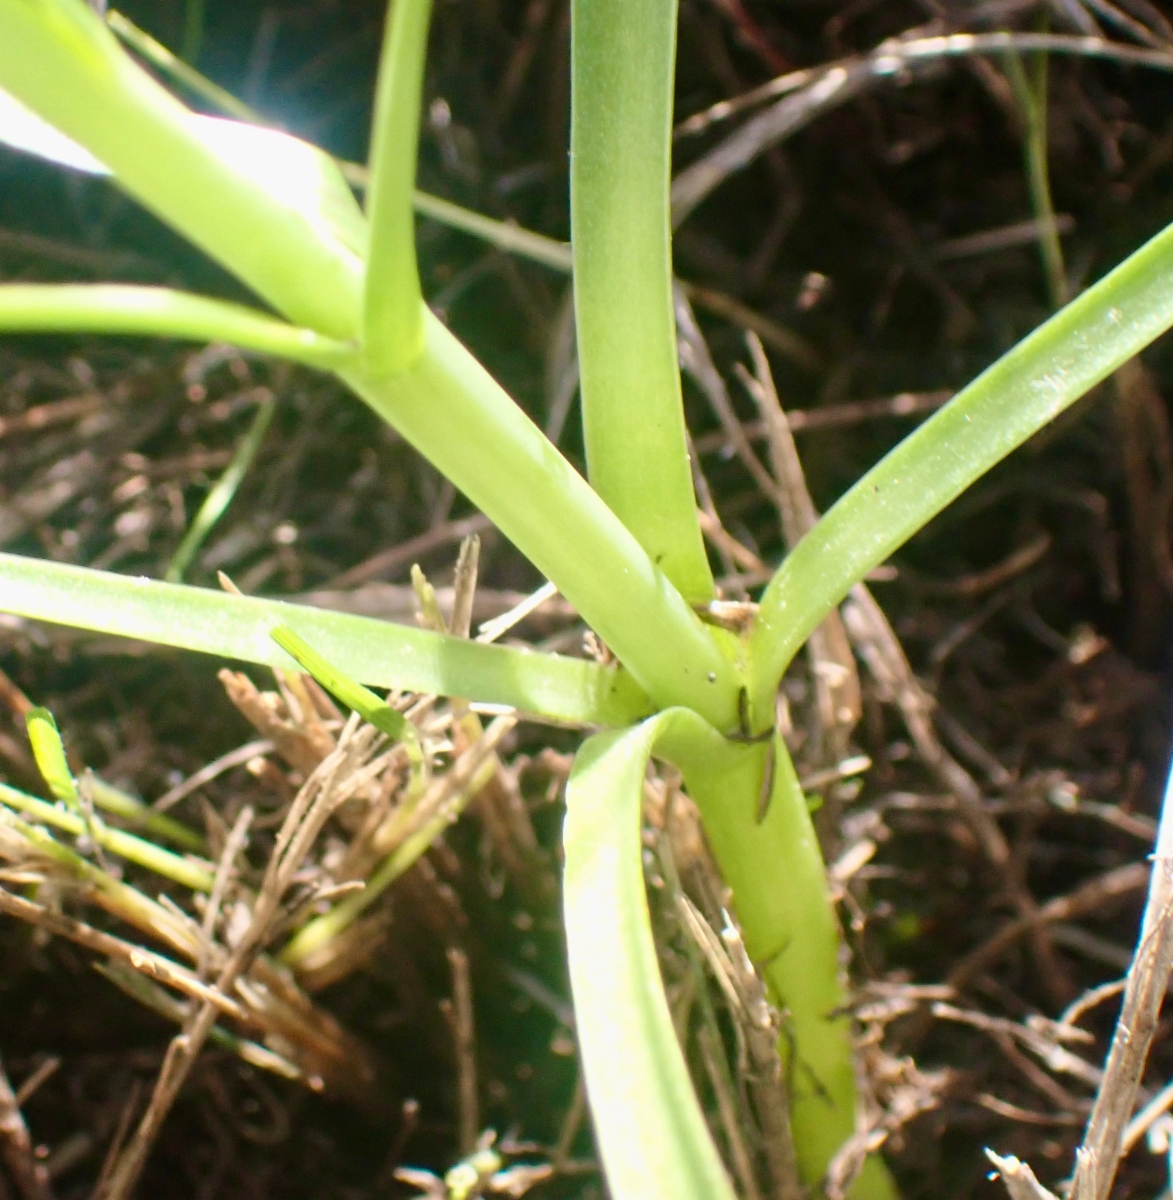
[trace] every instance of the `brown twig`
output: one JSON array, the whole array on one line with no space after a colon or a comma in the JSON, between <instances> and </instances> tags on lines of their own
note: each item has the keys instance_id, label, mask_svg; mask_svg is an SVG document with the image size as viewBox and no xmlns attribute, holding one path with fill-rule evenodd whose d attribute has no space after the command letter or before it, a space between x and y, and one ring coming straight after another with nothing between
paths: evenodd
<instances>
[{"instance_id":1,"label":"brown twig","mask_svg":"<svg viewBox=\"0 0 1173 1200\"><path fill-rule=\"evenodd\" d=\"M475 1029L470 972L467 954L460 947L448 947L447 956L452 975L452 999L443 1006L452 1030L457 1070L458 1114L458 1150L462 1157L471 1154L477 1147L480 1131Z\"/></svg>"},{"instance_id":2,"label":"brown twig","mask_svg":"<svg viewBox=\"0 0 1173 1200\"><path fill-rule=\"evenodd\" d=\"M53 1200L47 1170L35 1156L29 1132L4 1068L0 1062L0 1155L23 1200Z\"/></svg>"},{"instance_id":3,"label":"brown twig","mask_svg":"<svg viewBox=\"0 0 1173 1200\"><path fill-rule=\"evenodd\" d=\"M216 990L227 995L261 949L279 913L281 901L305 855L338 803L341 784L369 744L370 733L359 729L357 717L352 717L337 748L323 761L306 782L293 803L278 836L248 926L238 944L230 950L216 977ZM170 1043L148 1107L96 1200L124 1200L133 1190L155 1139L214 1024L219 1009L206 1000L194 1009L181 1032Z\"/></svg>"},{"instance_id":4,"label":"brown twig","mask_svg":"<svg viewBox=\"0 0 1173 1200\"><path fill-rule=\"evenodd\" d=\"M1077 1152L1071 1200L1104 1200L1109 1195L1121 1154L1125 1128L1132 1113L1173 963L1173 787L1167 787L1160 820L1146 904L1134 957L1127 976L1124 996L1100 1087L1081 1147Z\"/></svg>"}]
</instances>

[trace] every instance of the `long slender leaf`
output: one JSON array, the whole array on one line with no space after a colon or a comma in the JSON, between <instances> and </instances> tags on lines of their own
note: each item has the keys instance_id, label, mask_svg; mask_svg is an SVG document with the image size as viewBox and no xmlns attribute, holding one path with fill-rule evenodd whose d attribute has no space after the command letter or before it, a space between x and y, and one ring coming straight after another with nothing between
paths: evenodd
<instances>
[{"instance_id":1,"label":"long slender leaf","mask_svg":"<svg viewBox=\"0 0 1173 1200\"><path fill-rule=\"evenodd\" d=\"M386 622L309 608L285 602L234 595L0 553L0 610L30 618L291 670L298 665L272 641L271 632L278 624L291 627L341 671L368 685L401 688L517 707L525 713L572 724L623 725L646 716L652 705L627 673L580 660L472 642Z\"/></svg>"},{"instance_id":2,"label":"long slender leaf","mask_svg":"<svg viewBox=\"0 0 1173 1200\"><path fill-rule=\"evenodd\" d=\"M286 626L277 626L270 635L303 669L336 698L358 713L370 724L396 741L404 740L411 733L410 723L401 713L375 694L342 674L320 654Z\"/></svg>"},{"instance_id":3,"label":"long slender leaf","mask_svg":"<svg viewBox=\"0 0 1173 1200\"><path fill-rule=\"evenodd\" d=\"M1173 229L1171 225L1003 356L878 463L838 501L786 559L764 593L750 644L752 678L751 705L759 723L773 722L775 688L784 670L811 632L854 585L983 474L1107 376L1173 325Z\"/></svg>"},{"instance_id":4,"label":"long slender leaf","mask_svg":"<svg viewBox=\"0 0 1173 1200\"><path fill-rule=\"evenodd\" d=\"M41 824L59 828L75 836L89 835L104 849L196 891L210 892L215 874L208 863L198 863L157 846L152 842L102 824L91 823L78 813L50 804L0 782L0 804L23 814Z\"/></svg>"},{"instance_id":5,"label":"long slender leaf","mask_svg":"<svg viewBox=\"0 0 1173 1200\"><path fill-rule=\"evenodd\" d=\"M571 215L576 317L587 462L590 482L684 596L693 603L713 598L713 583L699 528L684 425L674 317L668 199L676 12L676 0L575 0L572 6Z\"/></svg>"},{"instance_id":6,"label":"long slender leaf","mask_svg":"<svg viewBox=\"0 0 1173 1200\"><path fill-rule=\"evenodd\" d=\"M95 333L168 337L199 341L221 341L321 368L335 367L355 357L355 348L242 306L162 287L116 284L0 284L0 332L65 333Z\"/></svg>"},{"instance_id":7,"label":"long slender leaf","mask_svg":"<svg viewBox=\"0 0 1173 1200\"><path fill-rule=\"evenodd\" d=\"M611 1195L617 1200L733 1200L734 1194L701 1113L676 1035L658 967L643 879L641 824L642 795L647 762L661 733L672 723L704 727L704 722L687 710L669 710L631 730L595 735L580 748L568 783L565 834L564 909L577 1035L597 1139Z\"/></svg>"},{"instance_id":8,"label":"long slender leaf","mask_svg":"<svg viewBox=\"0 0 1173 1200\"><path fill-rule=\"evenodd\" d=\"M241 439L228 466L209 491L167 566L164 577L168 582L181 582L190 564L211 531L227 509L254 460L271 422L276 409L276 400L270 399L261 402L247 431Z\"/></svg>"},{"instance_id":9,"label":"long slender leaf","mask_svg":"<svg viewBox=\"0 0 1173 1200\"><path fill-rule=\"evenodd\" d=\"M392 0L387 20L376 92L366 207L371 224L371 243L364 292L362 341L366 365L375 376L400 370L419 358L424 346L423 302L416 258L412 195L414 187L422 84L432 0Z\"/></svg>"}]
</instances>

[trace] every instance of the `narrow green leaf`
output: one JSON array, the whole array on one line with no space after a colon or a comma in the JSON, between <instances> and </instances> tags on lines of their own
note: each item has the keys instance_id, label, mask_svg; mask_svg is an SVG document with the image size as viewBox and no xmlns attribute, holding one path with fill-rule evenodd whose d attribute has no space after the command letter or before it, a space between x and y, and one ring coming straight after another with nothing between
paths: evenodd
<instances>
[{"instance_id":1,"label":"narrow green leaf","mask_svg":"<svg viewBox=\"0 0 1173 1200\"><path fill-rule=\"evenodd\" d=\"M201 856L207 856L208 847L204 838L191 829L163 813L156 812L141 800L110 785L98 776L91 774L88 781L89 792L96 807L117 816L145 834L169 842L183 850Z\"/></svg>"},{"instance_id":2,"label":"narrow green leaf","mask_svg":"<svg viewBox=\"0 0 1173 1200\"><path fill-rule=\"evenodd\" d=\"M427 46L431 0L392 0L389 6L376 91L367 194L367 212L372 228L364 294L362 342L366 365L375 377L404 369L422 354L424 342L424 308L416 260L413 199L422 86Z\"/></svg>"},{"instance_id":3,"label":"narrow green leaf","mask_svg":"<svg viewBox=\"0 0 1173 1200\"><path fill-rule=\"evenodd\" d=\"M775 689L782 673L809 635L853 586L982 475L1107 376L1173 325L1173 228L1172 224L1003 356L878 463L837 502L785 560L764 593L750 643L752 681L751 705L758 723L773 722Z\"/></svg>"},{"instance_id":4,"label":"narrow green leaf","mask_svg":"<svg viewBox=\"0 0 1173 1200\"><path fill-rule=\"evenodd\" d=\"M672 723L707 728L695 714L679 709L662 713L632 730L595 735L580 748L568 783L565 831L564 911L577 1034L594 1126L610 1193L617 1200L733 1200L734 1194L701 1112L675 1032L657 961L642 872L642 795L647 764L659 735Z\"/></svg>"},{"instance_id":5,"label":"narrow green leaf","mask_svg":"<svg viewBox=\"0 0 1173 1200\"><path fill-rule=\"evenodd\" d=\"M54 717L50 711L42 707L33 707L26 715L26 727L31 747L36 764L52 795L58 800L65 802L76 811L80 812L80 801L75 782L69 768L63 744Z\"/></svg>"},{"instance_id":6,"label":"narrow green leaf","mask_svg":"<svg viewBox=\"0 0 1173 1200\"><path fill-rule=\"evenodd\" d=\"M58 828L76 837L89 836L103 849L195 891L210 892L215 877L210 864L194 861L157 846L151 842L105 825L87 821L78 811L67 811L0 782L0 805L21 813L40 824Z\"/></svg>"},{"instance_id":7,"label":"narrow green leaf","mask_svg":"<svg viewBox=\"0 0 1173 1200\"><path fill-rule=\"evenodd\" d=\"M713 582L698 523L685 432L674 317L668 193L675 52L676 0L573 0L572 17L571 217L576 319L588 475L594 487L687 600L700 604L713 598Z\"/></svg>"},{"instance_id":8,"label":"narrow green leaf","mask_svg":"<svg viewBox=\"0 0 1173 1200\"><path fill-rule=\"evenodd\" d=\"M1 284L0 289L0 333L99 333L123 335L172 337L203 342L220 341L324 369L354 359L356 349L246 307L162 287L116 284Z\"/></svg>"},{"instance_id":9,"label":"narrow green leaf","mask_svg":"<svg viewBox=\"0 0 1173 1200\"><path fill-rule=\"evenodd\" d=\"M241 439L229 465L210 490L167 566L164 577L169 582L180 582L192 560L212 529L229 506L241 482L253 463L276 410L276 402L270 398L260 404L248 430Z\"/></svg>"},{"instance_id":10,"label":"narrow green leaf","mask_svg":"<svg viewBox=\"0 0 1173 1200\"><path fill-rule=\"evenodd\" d=\"M646 716L653 706L628 673L584 661L454 638L406 626L277 601L234 595L0 553L0 610L22 616L290 670L296 663L271 640L270 632L277 625L295 626L341 672L367 685L401 688L517 707L524 713L572 724L625 725Z\"/></svg>"},{"instance_id":11,"label":"narrow green leaf","mask_svg":"<svg viewBox=\"0 0 1173 1200\"><path fill-rule=\"evenodd\" d=\"M632 730L595 736L582 747L567 787L564 890L569 957L584 1070L609 1183L616 1196L659 1196L649 1179L661 1171L657 1153L683 1154L677 1142L692 1137L680 1073L668 1062L674 1048L655 966L641 876L640 803L648 756L654 754L680 767L726 881L751 960L760 965L774 1002L787 1017L778 1048L788 1077L796 1155L804 1184L816 1190L835 1154L855 1131L857 1101L850 1023L843 1011L846 997L841 976L841 936L810 814L784 743L739 743L728 740L688 709L669 709ZM850 1193L852 1200L894 1200L895 1190L881 1158L870 1156ZM682 1156L679 1169L703 1181L704 1164ZM622 1173L623 1190L611 1172Z\"/></svg>"},{"instance_id":12,"label":"narrow green leaf","mask_svg":"<svg viewBox=\"0 0 1173 1200\"><path fill-rule=\"evenodd\" d=\"M271 631L272 638L308 673L324 688L345 705L358 713L370 724L396 741L404 740L411 727L405 717L385 701L341 672L310 646L287 626L279 626Z\"/></svg>"}]
</instances>

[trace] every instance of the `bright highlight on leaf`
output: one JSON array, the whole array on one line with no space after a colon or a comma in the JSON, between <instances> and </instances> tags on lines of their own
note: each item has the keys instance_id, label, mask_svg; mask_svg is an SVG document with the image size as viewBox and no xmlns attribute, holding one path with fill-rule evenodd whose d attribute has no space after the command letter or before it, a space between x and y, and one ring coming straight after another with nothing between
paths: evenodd
<instances>
[{"instance_id":1,"label":"bright highlight on leaf","mask_svg":"<svg viewBox=\"0 0 1173 1200\"><path fill-rule=\"evenodd\" d=\"M81 806L76 784L69 769L63 744L54 717L48 709L36 706L26 714L26 726L33 754L39 770L54 797L80 812Z\"/></svg>"}]
</instances>

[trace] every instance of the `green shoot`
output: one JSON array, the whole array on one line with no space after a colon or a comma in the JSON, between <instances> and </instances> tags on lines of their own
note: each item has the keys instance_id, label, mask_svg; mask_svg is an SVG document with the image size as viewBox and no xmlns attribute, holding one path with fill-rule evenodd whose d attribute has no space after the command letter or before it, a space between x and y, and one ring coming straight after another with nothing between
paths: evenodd
<instances>
[{"instance_id":1,"label":"green shoot","mask_svg":"<svg viewBox=\"0 0 1173 1200\"><path fill-rule=\"evenodd\" d=\"M357 683L311 647L287 626L281 625L272 630L271 636L304 670L337 699L359 714L370 724L396 741L406 741L418 744L414 729L404 716L374 693Z\"/></svg>"},{"instance_id":2,"label":"green shoot","mask_svg":"<svg viewBox=\"0 0 1173 1200\"><path fill-rule=\"evenodd\" d=\"M462 694L569 724L623 725L650 713L650 700L626 673L578 659L524 652L510 647L481 644L401 625L291 604L124 576L0 553L0 591L5 611L118 636L143 638L159 644L288 669L292 660L271 640L273 626L296 624L338 670L366 684L436 694Z\"/></svg>"},{"instance_id":3,"label":"green shoot","mask_svg":"<svg viewBox=\"0 0 1173 1200\"><path fill-rule=\"evenodd\" d=\"M149 841L85 818L80 810L68 811L26 794L6 784L0 784L0 805L15 812L21 812L38 823L60 829L76 837L88 836L102 849L195 891L210 892L215 877L211 866L170 852Z\"/></svg>"},{"instance_id":4,"label":"green shoot","mask_svg":"<svg viewBox=\"0 0 1173 1200\"><path fill-rule=\"evenodd\" d=\"M1173 325L1173 225L1164 230L998 360L868 472L831 509L789 555L765 591L750 642L753 677L751 708L760 723L773 720L775 690L784 670L810 633L853 586L988 470L1112 372Z\"/></svg>"},{"instance_id":5,"label":"green shoot","mask_svg":"<svg viewBox=\"0 0 1173 1200\"><path fill-rule=\"evenodd\" d=\"M64 802L76 813L81 814L81 802L72 773L69 768L60 734L52 713L43 707L34 707L26 713L26 727L35 762L52 795L58 800Z\"/></svg>"},{"instance_id":6,"label":"green shoot","mask_svg":"<svg viewBox=\"0 0 1173 1200\"><path fill-rule=\"evenodd\" d=\"M399 372L421 355L424 342L423 302L416 259L412 195L414 187L420 104L431 0L392 0L387 20L376 95L367 195L367 212L372 230L364 293L362 342L367 369L375 376Z\"/></svg>"},{"instance_id":7,"label":"green shoot","mask_svg":"<svg viewBox=\"0 0 1173 1200\"><path fill-rule=\"evenodd\" d=\"M1068 300L1067 277L1051 194L1048 158L1048 56L1045 51L1031 56L1029 62L1029 77L1017 52L1012 50L1005 57L1007 74L1014 92L1024 126L1024 161L1032 208L1038 227L1038 243L1051 304L1054 309L1060 309Z\"/></svg>"},{"instance_id":8,"label":"green shoot","mask_svg":"<svg viewBox=\"0 0 1173 1200\"><path fill-rule=\"evenodd\" d=\"M276 409L275 400L266 400L260 404L249 428L240 442L227 468L210 490L175 552L165 572L164 578L170 582L180 582L190 564L214 526L226 510L257 455Z\"/></svg>"},{"instance_id":9,"label":"green shoot","mask_svg":"<svg viewBox=\"0 0 1173 1200\"><path fill-rule=\"evenodd\" d=\"M595 735L580 749L568 784L565 832L564 906L577 1034L594 1121L609 1188L616 1200L733 1200L734 1193L693 1092L660 977L644 887L641 832L643 787L648 761L658 739L672 723L686 728L686 734L722 740L687 710L669 710L631 730Z\"/></svg>"}]
</instances>

